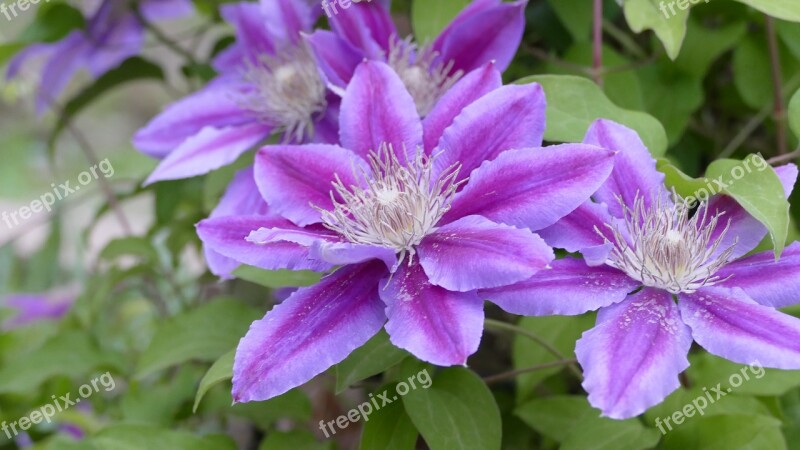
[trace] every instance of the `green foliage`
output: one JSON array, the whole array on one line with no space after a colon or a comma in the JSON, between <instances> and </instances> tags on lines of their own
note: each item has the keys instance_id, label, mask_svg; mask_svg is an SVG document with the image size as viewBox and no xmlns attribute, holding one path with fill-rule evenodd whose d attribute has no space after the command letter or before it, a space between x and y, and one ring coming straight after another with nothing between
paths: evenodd
<instances>
[{"instance_id":1,"label":"green foliage","mask_svg":"<svg viewBox=\"0 0 800 450\"><path fill-rule=\"evenodd\" d=\"M434 2L422 0L413 0L411 10L411 19L416 39L420 42L431 42L439 35L458 13L470 3L469 0L442 0Z\"/></svg>"},{"instance_id":2,"label":"green foliage","mask_svg":"<svg viewBox=\"0 0 800 450\"><path fill-rule=\"evenodd\" d=\"M633 31L638 33L648 29L653 30L664 46L669 57L673 60L677 58L684 40L687 28L686 22L689 16L689 11L681 8L674 8L675 14L669 13L669 18L665 17L665 13L659 10L659 6L664 3L660 0L624 0L623 7L626 20Z\"/></svg>"},{"instance_id":3,"label":"green foliage","mask_svg":"<svg viewBox=\"0 0 800 450\"><path fill-rule=\"evenodd\" d=\"M348 358L336 366L336 389L339 394L354 383L383 372L397 364L405 358L410 356L407 352L396 347L389 341L389 336L385 331L381 331L358 350L354 351Z\"/></svg>"},{"instance_id":4,"label":"green foliage","mask_svg":"<svg viewBox=\"0 0 800 450\"><path fill-rule=\"evenodd\" d=\"M419 433L405 410L404 403L400 402L394 402L374 412L369 416L369 420L365 421L360 443L360 450L415 450ZM394 391L396 384L383 386L380 390Z\"/></svg>"}]
</instances>

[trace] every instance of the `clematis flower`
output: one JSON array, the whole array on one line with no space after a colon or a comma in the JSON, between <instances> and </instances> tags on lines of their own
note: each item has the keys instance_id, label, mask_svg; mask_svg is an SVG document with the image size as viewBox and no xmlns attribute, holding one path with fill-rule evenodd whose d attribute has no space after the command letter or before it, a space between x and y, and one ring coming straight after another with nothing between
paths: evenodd
<instances>
[{"instance_id":1,"label":"clematis flower","mask_svg":"<svg viewBox=\"0 0 800 450\"><path fill-rule=\"evenodd\" d=\"M800 320L775 310L800 301L800 243L791 244L777 263L771 252L745 257L767 235L767 229L728 196L717 196L702 204L692 216L684 202L674 202L652 157L635 132L616 123L600 120L591 127L584 142L619 151L613 173L591 201L540 234L553 246L584 253L585 260L568 258L552 262L552 268L516 285L484 290L481 294L510 312L527 315L573 315L600 308L595 327L585 333L576 345L576 354L585 374L584 386L591 404L613 419L633 418L661 401L680 386L678 375L689 366L687 356L693 341L711 353L741 364L761 363L766 367L800 370ZM787 196L791 193L798 173L794 164L776 168Z\"/></svg>"},{"instance_id":2,"label":"clematis flower","mask_svg":"<svg viewBox=\"0 0 800 450\"><path fill-rule=\"evenodd\" d=\"M74 302L74 298L70 297L40 294L13 294L5 297L1 305L15 311L13 316L3 323L3 328L7 330L25 326L34 323L47 320L57 320L64 316L69 310Z\"/></svg>"},{"instance_id":3,"label":"clematis flower","mask_svg":"<svg viewBox=\"0 0 800 450\"><path fill-rule=\"evenodd\" d=\"M358 64L366 58L385 62L395 70L414 99L419 114L424 118L437 102L459 78L493 60L498 70L504 71L512 60L522 39L525 25L524 10L528 0L505 3L500 0L475 0L468 6L431 42L416 43L412 37L401 39L389 13L390 1L378 1L354 3L347 9L339 9L335 15L331 9L335 6L326 4L332 31L319 30L307 37L329 82L337 91L346 88Z\"/></svg>"},{"instance_id":4,"label":"clematis flower","mask_svg":"<svg viewBox=\"0 0 800 450\"><path fill-rule=\"evenodd\" d=\"M130 57L136 55L141 51L145 37L144 27L127 2L116 0L103 0L89 15L85 29L75 30L58 42L33 44L21 51L9 64L7 77L12 78L16 76L27 61L32 58L43 58L45 62L35 103L37 114L43 114L60 95L74 76L80 71L85 69L94 79L98 78ZM178 18L190 14L193 10L191 0L142 0L139 7L143 17L149 22L154 22Z\"/></svg>"},{"instance_id":5,"label":"clematis flower","mask_svg":"<svg viewBox=\"0 0 800 450\"><path fill-rule=\"evenodd\" d=\"M263 0L259 3L226 4L221 7L222 17L236 29L237 42L217 56L213 63L220 75L203 89L170 106L136 134L133 141L138 150L163 160L144 184L165 180L186 178L204 174L231 163L248 150L255 147L274 132L281 131L286 142L335 142L338 136L336 126L339 98L327 90L315 60L299 33L311 29L319 12L304 0Z\"/></svg>"},{"instance_id":6,"label":"clematis flower","mask_svg":"<svg viewBox=\"0 0 800 450\"><path fill-rule=\"evenodd\" d=\"M500 83L499 74L490 63L457 83L423 123L411 96L396 73L385 63L367 60L358 67L344 97L340 117L341 145L266 146L256 154L255 183L272 211L283 218L235 217L202 221L197 233L210 249L241 262L266 269L305 269L324 271L339 267L316 285L300 289L253 324L238 348L234 364L233 395L237 402L269 399L304 383L340 361L385 326L393 343L423 360L442 366L463 364L479 345L483 327L483 302L476 290L525 280L554 260L552 249L532 231L548 227L586 201L612 171L613 152L595 146L578 144L541 148L546 101L539 85L507 86L494 89L465 105L464 100L480 85Z\"/></svg>"}]
</instances>

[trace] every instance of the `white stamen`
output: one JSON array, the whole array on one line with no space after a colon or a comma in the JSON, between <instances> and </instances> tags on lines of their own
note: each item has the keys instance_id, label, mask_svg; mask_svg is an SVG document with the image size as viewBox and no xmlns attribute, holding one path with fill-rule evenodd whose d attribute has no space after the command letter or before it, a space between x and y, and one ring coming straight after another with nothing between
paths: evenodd
<instances>
[{"instance_id":1,"label":"white stamen","mask_svg":"<svg viewBox=\"0 0 800 450\"><path fill-rule=\"evenodd\" d=\"M599 230L595 231L615 245L606 263L621 270L644 285L666 290L674 294L683 293L692 293L704 286L711 286L726 280L713 275L729 261L738 239L728 248L716 255L730 226L730 221L716 239L711 240L723 211L709 218L708 205L703 203L692 217L684 202L676 194L674 205L660 197L648 208L643 197L637 195L632 210L619 199L624 211L625 234L616 225L606 224L613 234L613 243Z\"/></svg>"},{"instance_id":2,"label":"white stamen","mask_svg":"<svg viewBox=\"0 0 800 450\"><path fill-rule=\"evenodd\" d=\"M463 75L463 71L452 72L454 61L441 62L437 64L439 54L426 46L418 47L410 37L403 40L393 37L388 58L388 63L398 74L414 100L419 114L423 117L429 113L443 94L453 86Z\"/></svg>"},{"instance_id":3,"label":"white stamen","mask_svg":"<svg viewBox=\"0 0 800 450\"><path fill-rule=\"evenodd\" d=\"M244 109L250 110L261 120L284 129L288 138L300 142L305 135L312 135L314 131L313 126L316 116L324 111L327 105L326 98L326 88L311 54L303 43L276 56L266 55L256 64L249 63L243 78L252 85L254 89L237 98Z\"/></svg>"},{"instance_id":4,"label":"white stamen","mask_svg":"<svg viewBox=\"0 0 800 450\"><path fill-rule=\"evenodd\" d=\"M434 177L434 162L438 155L427 156L420 147L413 158L401 164L391 145L384 143L377 152L371 152L368 158L371 174L362 169L354 169L355 178L362 180L361 185L367 187L345 186L338 175L330 195L334 206L333 212L316 207L322 214L323 225L354 243L387 247L400 253L399 264L408 253L410 264L415 253L415 246L434 230L437 223L450 208L455 193L466 180L457 181L460 164L454 164ZM336 201L336 193L344 202Z\"/></svg>"}]
</instances>

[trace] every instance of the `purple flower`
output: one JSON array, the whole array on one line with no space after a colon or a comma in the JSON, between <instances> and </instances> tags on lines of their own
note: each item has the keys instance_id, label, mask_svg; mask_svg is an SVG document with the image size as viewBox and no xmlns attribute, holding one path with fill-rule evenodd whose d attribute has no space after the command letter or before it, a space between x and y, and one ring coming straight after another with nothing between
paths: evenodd
<instances>
[{"instance_id":1,"label":"purple flower","mask_svg":"<svg viewBox=\"0 0 800 450\"><path fill-rule=\"evenodd\" d=\"M13 78L18 74L24 63L32 57L43 58L45 62L35 103L38 114L43 114L57 99L77 72L85 68L95 80L128 58L140 52L145 39L144 27L126 3L118 0L104 0L87 20L86 28L73 31L58 42L34 44L24 49L10 62L6 77ZM191 13L193 8L190 0L143 0L140 5L142 14L146 20L153 22L177 18Z\"/></svg>"},{"instance_id":2,"label":"purple flower","mask_svg":"<svg viewBox=\"0 0 800 450\"><path fill-rule=\"evenodd\" d=\"M14 315L3 323L3 328L7 330L24 326L46 320L56 320L62 318L68 311L71 307L75 299L71 297L37 294L13 294L5 297L1 305L15 311Z\"/></svg>"},{"instance_id":3,"label":"purple flower","mask_svg":"<svg viewBox=\"0 0 800 450\"><path fill-rule=\"evenodd\" d=\"M317 144L267 146L256 157L255 180L270 209L284 218L232 217L202 221L197 231L209 249L238 261L266 269L305 269L324 271L341 266L315 286L300 289L255 323L239 345L234 365L233 396L239 402L269 399L303 383L342 360L385 326L393 343L426 361L443 366L463 364L478 347L483 330L483 301L476 290L519 282L548 266L554 257L552 250L533 231L548 227L586 201L612 171L613 152L589 145L577 144L541 148L545 114L545 98L540 85L500 86L500 74L490 63L462 78L422 122L413 99L396 73L383 62L365 61L357 68L344 96L340 116L341 146Z\"/></svg>"},{"instance_id":4,"label":"purple flower","mask_svg":"<svg viewBox=\"0 0 800 450\"><path fill-rule=\"evenodd\" d=\"M771 251L736 260L754 249L767 233L767 229L728 196L713 197L692 215L683 202L674 202L652 157L635 132L612 122L600 120L591 127L584 142L619 151L612 175L593 196L595 202L586 203L552 227L540 232L549 244L573 252L582 251L585 261L569 258L552 262L552 268L516 285L486 290L480 294L511 312L526 315L573 315L600 308L596 325L577 342L576 353L585 373L584 387L589 394L589 402L611 418L622 419L635 416L658 403L680 386L678 376L689 364L687 356L693 341L714 354L745 365L758 361L765 366L783 369L800 369L800 320L775 310L799 301L800 291L800 243L789 246L778 263ZM799 173L794 164L776 168L788 197Z\"/></svg>"},{"instance_id":5,"label":"purple flower","mask_svg":"<svg viewBox=\"0 0 800 450\"><path fill-rule=\"evenodd\" d=\"M333 31L320 30L307 37L330 84L340 89L346 88L357 65L366 58L385 62L396 71L413 98L421 117L427 115L442 95L462 76L493 60L501 72L505 70L515 55L522 38L525 25L524 10L528 0L505 3L500 0L475 0L456 17L431 43L420 46L410 38L401 39L389 13L389 1L378 1L354 3L347 9L336 9L335 3L322 2Z\"/></svg>"},{"instance_id":6,"label":"purple flower","mask_svg":"<svg viewBox=\"0 0 800 450\"><path fill-rule=\"evenodd\" d=\"M339 98L327 89L313 56L301 37L301 32L310 31L319 13L307 1L291 0L263 0L259 3L226 4L221 7L222 17L236 29L237 42L215 58L214 65L220 75L203 89L170 106L135 135L134 144L140 151L163 160L145 183L185 178L204 174L233 162L244 153L263 141L275 131L282 131L286 142L335 142L338 138L336 125Z\"/></svg>"}]
</instances>

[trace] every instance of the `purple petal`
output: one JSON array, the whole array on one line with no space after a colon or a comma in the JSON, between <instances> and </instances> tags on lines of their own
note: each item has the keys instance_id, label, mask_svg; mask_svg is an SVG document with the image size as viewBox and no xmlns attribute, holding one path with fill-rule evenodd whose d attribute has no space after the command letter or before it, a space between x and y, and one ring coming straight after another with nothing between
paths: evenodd
<instances>
[{"instance_id":1,"label":"purple petal","mask_svg":"<svg viewBox=\"0 0 800 450\"><path fill-rule=\"evenodd\" d=\"M664 174L656 170L656 162L635 131L624 126L608 120L601 119L594 122L589 129L583 143L601 147L618 152L612 174L593 197L598 201L606 203L609 211L613 216L623 218L622 208L617 198L621 197L625 205L633 205L637 196L644 196L646 206L658 196L664 196L669 193L664 186Z\"/></svg>"},{"instance_id":2,"label":"purple petal","mask_svg":"<svg viewBox=\"0 0 800 450\"><path fill-rule=\"evenodd\" d=\"M800 243L796 242L785 249L779 261L775 261L774 252L770 251L759 253L729 264L715 274L722 279L730 277L727 281L722 282L718 286L732 288L737 287L743 289L750 298L763 305L770 306L776 308L782 308L800 303Z\"/></svg>"},{"instance_id":3,"label":"purple petal","mask_svg":"<svg viewBox=\"0 0 800 450\"><path fill-rule=\"evenodd\" d=\"M288 0L261 0L262 13L264 18L265 25L273 36L279 41L295 43L299 42L301 32L310 30L320 13L319 9L314 3L306 1Z\"/></svg>"},{"instance_id":4,"label":"purple petal","mask_svg":"<svg viewBox=\"0 0 800 450\"><path fill-rule=\"evenodd\" d=\"M741 289L736 288L708 287L690 295L680 294L680 309L683 320L691 329L694 340L711 353L741 364L750 364L758 362L765 367L793 370L800 369L800 319L782 313L770 307L757 304Z\"/></svg>"},{"instance_id":5,"label":"purple petal","mask_svg":"<svg viewBox=\"0 0 800 450\"><path fill-rule=\"evenodd\" d=\"M528 0L505 3L495 0L480 0L475 2L460 13L434 42L433 49L439 52L441 61L445 63L454 61L453 71L471 71L490 61L495 61L498 69L502 72L507 68L515 55L522 39L525 23L524 11Z\"/></svg>"},{"instance_id":6,"label":"purple petal","mask_svg":"<svg viewBox=\"0 0 800 450\"><path fill-rule=\"evenodd\" d=\"M214 218L234 216L270 216L268 206L261 196L253 177L253 168L249 167L238 172L231 182L216 208L212 212L209 218ZM211 272L224 279L230 279L232 271L241 264L237 261L204 247L205 258Z\"/></svg>"},{"instance_id":7,"label":"purple petal","mask_svg":"<svg viewBox=\"0 0 800 450\"><path fill-rule=\"evenodd\" d=\"M74 303L74 298L66 297L57 297L40 294L16 294L5 297L2 306L16 310L15 315L3 323L3 329L7 330L43 321L60 319L67 313Z\"/></svg>"},{"instance_id":8,"label":"purple petal","mask_svg":"<svg viewBox=\"0 0 800 450\"><path fill-rule=\"evenodd\" d=\"M15 55L8 64L6 79L9 80L16 77L29 59L49 58L52 53L57 49L57 43L49 44L40 43L27 46Z\"/></svg>"},{"instance_id":9,"label":"purple petal","mask_svg":"<svg viewBox=\"0 0 800 450\"><path fill-rule=\"evenodd\" d=\"M678 375L689 366L687 356L692 343L691 331L681 321L678 309L668 292L646 288L622 302L601 310L594 328L584 333L576 345L576 355L584 371L583 387L589 394L588 399L591 404L602 411L604 415L614 419L625 419L639 415L650 407L659 403L668 395L680 386Z\"/></svg>"},{"instance_id":10,"label":"purple petal","mask_svg":"<svg viewBox=\"0 0 800 450\"><path fill-rule=\"evenodd\" d=\"M217 80L204 89L173 104L153 119L150 123L135 134L133 144L140 151L157 158L163 158L190 138L209 126L220 128L242 125L255 122L252 114L242 109L234 98L243 86L240 82L227 78Z\"/></svg>"},{"instance_id":11,"label":"purple petal","mask_svg":"<svg viewBox=\"0 0 800 450\"><path fill-rule=\"evenodd\" d=\"M329 14L329 23L334 32L343 38L355 48L360 50L363 54L372 59L385 60L385 56L390 48L390 39L397 37L398 32L386 6L379 2L368 2L352 3L348 9L337 9L338 14ZM340 7L340 3L329 1L331 8ZM333 8L329 11L333 13Z\"/></svg>"},{"instance_id":12,"label":"purple petal","mask_svg":"<svg viewBox=\"0 0 800 450\"><path fill-rule=\"evenodd\" d=\"M206 127L195 136L188 139L164 159L144 183L148 185L159 181L181 179L205 174L234 162L243 154L249 150L254 148L269 136L271 129L259 123L221 128Z\"/></svg>"},{"instance_id":13,"label":"purple petal","mask_svg":"<svg viewBox=\"0 0 800 450\"><path fill-rule=\"evenodd\" d=\"M188 0L151 0L141 2L141 7L142 13L148 21L156 22L181 18L189 15L194 12L194 8L192 2Z\"/></svg>"},{"instance_id":14,"label":"purple petal","mask_svg":"<svg viewBox=\"0 0 800 450\"><path fill-rule=\"evenodd\" d=\"M580 259L567 258L552 262L552 268L539 272L531 278L516 284L487 290L483 290L479 293L480 297L491 301L510 313L529 316L564 315L578 315L620 302L640 284L622 272L609 266L589 267Z\"/></svg>"},{"instance_id":15,"label":"purple petal","mask_svg":"<svg viewBox=\"0 0 800 450\"><path fill-rule=\"evenodd\" d=\"M92 47L87 55L86 66L92 76L97 78L119 65L128 58L139 54L145 41L145 29L135 16L129 14L125 14L103 25L108 28L100 35L95 34L90 38Z\"/></svg>"},{"instance_id":16,"label":"purple petal","mask_svg":"<svg viewBox=\"0 0 800 450\"><path fill-rule=\"evenodd\" d=\"M381 281L380 296L387 305L386 312L388 319L386 329L394 345L410 352L419 359L440 366L464 365L468 357L477 350L482 335L484 315L483 302L474 292L453 292L431 284L420 265L414 264L410 266L403 264L390 280Z\"/></svg>"},{"instance_id":17,"label":"purple petal","mask_svg":"<svg viewBox=\"0 0 800 450\"><path fill-rule=\"evenodd\" d=\"M42 75L35 103L37 114L43 114L51 104L56 101L71 79L84 65L91 46L81 31L74 31L54 46L51 56L42 71Z\"/></svg>"},{"instance_id":18,"label":"purple petal","mask_svg":"<svg viewBox=\"0 0 800 450\"><path fill-rule=\"evenodd\" d=\"M309 36L306 36L306 40L313 51L319 65L329 83L337 87L344 89L348 84L354 73L357 66L363 59L363 55L348 43L330 31L322 30L318 30Z\"/></svg>"},{"instance_id":19,"label":"purple petal","mask_svg":"<svg viewBox=\"0 0 800 450\"><path fill-rule=\"evenodd\" d=\"M582 144L566 144L544 148L512 150L502 153L494 160L483 164L471 174L469 181L460 193L456 195L450 210L445 216L442 224L469 215L482 215L493 221L530 229L534 231L550 226L585 202L605 180L612 170L614 154L606 150Z\"/></svg>"},{"instance_id":20,"label":"purple petal","mask_svg":"<svg viewBox=\"0 0 800 450\"><path fill-rule=\"evenodd\" d=\"M313 127L313 136L310 137L310 143L329 144L339 144L339 114L341 99L335 94L330 91L327 97L327 106L325 110L315 121Z\"/></svg>"},{"instance_id":21,"label":"purple petal","mask_svg":"<svg viewBox=\"0 0 800 450\"><path fill-rule=\"evenodd\" d=\"M547 267L555 256L552 249L538 236L526 229L518 229L510 226L498 224L479 216L468 216L443 226L425 238L417 248L419 260L431 283L449 290L462 292L508 285L529 278L535 273Z\"/></svg>"},{"instance_id":22,"label":"purple petal","mask_svg":"<svg viewBox=\"0 0 800 450\"><path fill-rule=\"evenodd\" d=\"M256 156L255 169L256 182L263 196L274 212L283 216L301 226L319 222L321 213L311 205L328 210L334 209L330 194L333 190L332 182L339 178L346 187L361 184L356 174L360 169L368 172L368 167L363 160L348 150L334 145L316 144L309 144L300 146L268 146L261 149Z\"/></svg>"},{"instance_id":23,"label":"purple petal","mask_svg":"<svg viewBox=\"0 0 800 450\"><path fill-rule=\"evenodd\" d=\"M604 245L605 240L596 230L607 232L606 224L611 224L615 220L608 212L607 204L589 201L583 204L574 211L551 226L539 231L538 234L550 245L557 248L562 248L570 252L578 252L588 248Z\"/></svg>"},{"instance_id":24,"label":"purple petal","mask_svg":"<svg viewBox=\"0 0 800 450\"><path fill-rule=\"evenodd\" d=\"M346 358L351 352L364 344L381 329L385 320L382 303L378 296L378 281L387 271L381 263L370 263L361 265L344 267L324 278L315 286L300 289L286 300L272 309L263 319L253 323L248 333L241 341L236 352L233 375L233 397L236 402L260 401L270 399L304 383Z\"/></svg>"},{"instance_id":25,"label":"purple petal","mask_svg":"<svg viewBox=\"0 0 800 450\"><path fill-rule=\"evenodd\" d=\"M268 270L288 269L293 270L309 270L321 272L331 269L332 265L316 260L309 259L309 247L297 243L283 240L268 244L258 244L247 240L252 232L264 228L279 228L288 231L298 231L311 232L306 229L299 229L285 219L256 216L243 216L241 217L223 217L203 220L197 226L197 232L206 249L232 259L241 263ZM320 239L326 238L326 234L319 230Z\"/></svg>"},{"instance_id":26,"label":"purple petal","mask_svg":"<svg viewBox=\"0 0 800 450\"><path fill-rule=\"evenodd\" d=\"M382 261L390 271L394 271L398 264L398 258L395 250L389 248L371 245L362 245L345 242L333 242L317 241L311 248L311 257L331 264L337 266L355 264L377 259Z\"/></svg>"},{"instance_id":27,"label":"purple petal","mask_svg":"<svg viewBox=\"0 0 800 450\"><path fill-rule=\"evenodd\" d=\"M220 7L220 12L225 21L232 25L236 31L236 43L214 60L214 68L223 73L241 69L241 64L248 63L257 63L262 55L273 55L276 50L275 45L266 25L268 18L264 16L261 4L247 2L225 4ZM227 66L222 63L230 64L234 62L230 56L231 52L241 56L246 61L235 61L236 66Z\"/></svg>"},{"instance_id":28,"label":"purple petal","mask_svg":"<svg viewBox=\"0 0 800 450\"><path fill-rule=\"evenodd\" d=\"M490 62L471 72L461 79L446 93L442 96L429 114L423 119L424 139L424 147L427 153L431 152L438 143L446 129L452 124L454 119L469 105L490 92L502 86L501 74L496 68L494 62Z\"/></svg>"},{"instance_id":29,"label":"purple petal","mask_svg":"<svg viewBox=\"0 0 800 450\"><path fill-rule=\"evenodd\" d=\"M420 119L413 99L396 73L386 64L373 61L364 61L357 69L342 101L340 122L341 145L364 157L371 151L377 151L384 142L392 145L399 156L405 148L410 153L416 152L416 147L422 145L422 128Z\"/></svg>"},{"instance_id":30,"label":"purple petal","mask_svg":"<svg viewBox=\"0 0 800 450\"><path fill-rule=\"evenodd\" d=\"M539 84L505 86L490 92L465 108L445 131L437 147L444 152L434 163L440 172L456 163L461 163L460 177L465 178L485 161L491 161L504 151L515 149L525 149L541 146L545 125L546 102L543 90Z\"/></svg>"},{"instance_id":31,"label":"purple petal","mask_svg":"<svg viewBox=\"0 0 800 450\"><path fill-rule=\"evenodd\" d=\"M735 247L731 258L735 259L747 254L759 245L768 232L765 226L753 217L732 198L724 195L717 195L708 202L709 214L725 213L720 219L719 224L712 234L712 242L716 241L725 229L725 225L730 224L729 228L717 250L716 255L720 254L735 243ZM775 168L776 173L783 184L785 194L787 199L791 194L798 175L798 169L793 163Z\"/></svg>"}]
</instances>

